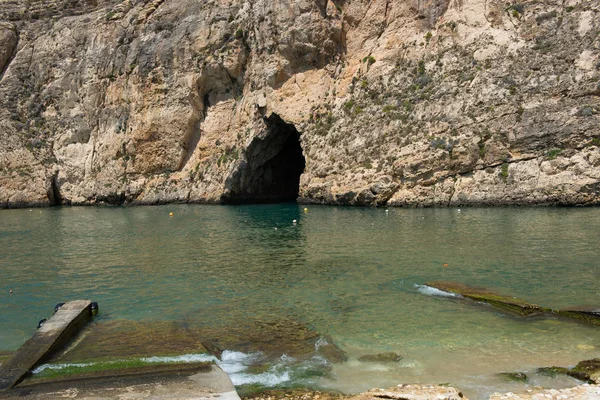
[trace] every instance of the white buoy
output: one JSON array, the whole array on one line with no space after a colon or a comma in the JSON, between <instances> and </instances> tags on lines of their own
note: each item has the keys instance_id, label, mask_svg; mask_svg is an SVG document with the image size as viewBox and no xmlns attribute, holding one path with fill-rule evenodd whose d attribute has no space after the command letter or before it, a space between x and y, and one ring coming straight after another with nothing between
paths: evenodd
<instances>
[{"instance_id":1,"label":"white buoy","mask_svg":"<svg viewBox=\"0 0 600 400\"><path fill-rule=\"evenodd\" d=\"M276 228L275 226L274 230L278 230L277 226Z\"/></svg>"},{"instance_id":2,"label":"white buoy","mask_svg":"<svg viewBox=\"0 0 600 400\"><path fill-rule=\"evenodd\" d=\"M292 222L294 223L292 224L296 224L297 222L297 221L295 218Z\"/></svg>"}]
</instances>

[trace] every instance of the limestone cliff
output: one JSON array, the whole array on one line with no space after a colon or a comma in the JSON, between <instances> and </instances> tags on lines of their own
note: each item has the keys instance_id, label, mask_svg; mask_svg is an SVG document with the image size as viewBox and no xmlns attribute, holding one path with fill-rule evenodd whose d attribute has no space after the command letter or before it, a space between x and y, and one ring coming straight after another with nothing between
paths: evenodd
<instances>
[{"instance_id":1,"label":"limestone cliff","mask_svg":"<svg viewBox=\"0 0 600 400\"><path fill-rule=\"evenodd\" d=\"M0 204L4 207L62 204L197 202L225 203L284 200L298 197L305 202L337 204L413 206L484 204L600 204L600 3L596 0L527 0L512 4L495 0L0 0Z\"/></svg>"}]
</instances>

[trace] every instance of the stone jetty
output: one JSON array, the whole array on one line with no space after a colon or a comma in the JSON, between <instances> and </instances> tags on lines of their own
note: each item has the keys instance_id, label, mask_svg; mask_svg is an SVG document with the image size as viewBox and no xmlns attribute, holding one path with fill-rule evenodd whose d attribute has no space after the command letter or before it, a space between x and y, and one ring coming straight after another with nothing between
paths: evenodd
<instances>
[{"instance_id":1,"label":"stone jetty","mask_svg":"<svg viewBox=\"0 0 600 400\"><path fill-rule=\"evenodd\" d=\"M75 300L62 305L53 316L49 318L23 346L14 353L10 359L0 365L0 391L11 389L25 378L29 371L46 359L52 352L65 345L72 336L82 327L92 319L91 300Z\"/></svg>"}]
</instances>

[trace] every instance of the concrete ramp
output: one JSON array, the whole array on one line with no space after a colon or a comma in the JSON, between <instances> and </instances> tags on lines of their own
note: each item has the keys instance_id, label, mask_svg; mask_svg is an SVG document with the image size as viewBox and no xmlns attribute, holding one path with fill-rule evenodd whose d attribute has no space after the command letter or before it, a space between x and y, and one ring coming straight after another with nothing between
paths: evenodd
<instances>
[{"instance_id":1,"label":"concrete ramp","mask_svg":"<svg viewBox=\"0 0 600 400\"><path fill-rule=\"evenodd\" d=\"M208 363L200 364L167 364L147 367L133 371L114 371L92 376L71 378L35 383L26 381L12 390L5 392L0 392L0 400L63 400L67 398L80 400L139 399L166 400L241 400L227 374L219 366Z\"/></svg>"},{"instance_id":2,"label":"concrete ramp","mask_svg":"<svg viewBox=\"0 0 600 400\"><path fill-rule=\"evenodd\" d=\"M84 325L92 319L91 300L78 300L66 303L36 331L32 338L27 341L23 346L14 353L10 359L0 365L0 391L11 389L25 378L29 371L42 362L54 351L65 345L74 334Z\"/></svg>"}]
</instances>

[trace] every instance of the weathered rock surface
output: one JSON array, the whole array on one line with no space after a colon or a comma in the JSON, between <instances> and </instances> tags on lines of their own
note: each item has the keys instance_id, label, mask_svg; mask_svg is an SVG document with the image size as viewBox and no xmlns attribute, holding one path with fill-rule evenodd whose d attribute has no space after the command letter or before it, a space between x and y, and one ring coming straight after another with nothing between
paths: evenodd
<instances>
[{"instance_id":1,"label":"weathered rock surface","mask_svg":"<svg viewBox=\"0 0 600 400\"><path fill-rule=\"evenodd\" d=\"M4 207L60 204L270 201L298 195L302 201L316 203L409 206L452 206L468 204L600 204L600 4L594 0L526 1L510 4L500 0L449 1L329 0L207 0L0 0L0 204Z\"/></svg>"},{"instance_id":2,"label":"weathered rock surface","mask_svg":"<svg viewBox=\"0 0 600 400\"><path fill-rule=\"evenodd\" d=\"M490 396L489 400L592 400L600 398L600 386L594 385L583 385L576 387L558 390L556 389L550 389L536 388L528 390L528 393L524 394L516 394L511 392L502 394L498 393L495 393Z\"/></svg>"},{"instance_id":3,"label":"weathered rock surface","mask_svg":"<svg viewBox=\"0 0 600 400\"><path fill-rule=\"evenodd\" d=\"M418 385L402 384L389 389L375 389L350 398L353 400L376 400L385 399L408 400L469 400L460 391L452 387L428 385Z\"/></svg>"}]
</instances>

